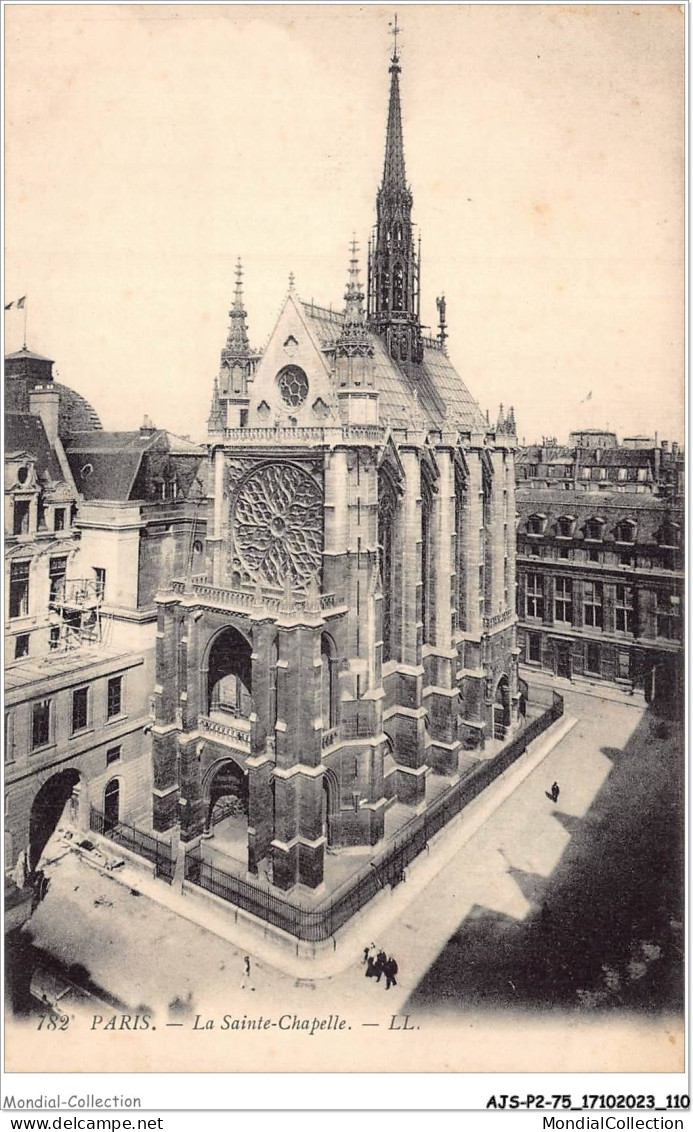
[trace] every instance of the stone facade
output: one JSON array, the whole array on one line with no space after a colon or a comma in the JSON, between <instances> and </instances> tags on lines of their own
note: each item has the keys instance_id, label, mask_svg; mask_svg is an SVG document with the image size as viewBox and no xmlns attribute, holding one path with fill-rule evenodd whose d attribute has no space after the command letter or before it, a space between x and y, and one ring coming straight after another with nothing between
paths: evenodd
<instances>
[{"instance_id":1,"label":"stone facade","mask_svg":"<svg viewBox=\"0 0 693 1132\"><path fill-rule=\"evenodd\" d=\"M155 829L166 831L177 825L188 846L213 833L215 809L225 797L247 814L247 866L251 874L269 862L272 883L282 889L323 884L326 847L379 844L385 835L385 814L391 804L425 807L433 775L456 779L463 749L482 757L487 737L503 738L518 718L515 594L515 435L511 413L491 428L446 355L444 325L437 339L423 336L419 315L418 256L412 235L411 198L404 171L397 57L393 57L385 167L377 204L377 234L371 250L366 310L354 244L343 313L301 301L292 283L262 355L250 350L239 278L209 418L209 503L204 574L176 579L158 595L156 719L153 731L153 805Z\"/></svg>"},{"instance_id":2,"label":"stone facade","mask_svg":"<svg viewBox=\"0 0 693 1132\"><path fill-rule=\"evenodd\" d=\"M522 662L531 670L543 670L560 678L610 684L681 711L683 696L684 505L649 493L542 489L518 490L518 641Z\"/></svg>"}]
</instances>

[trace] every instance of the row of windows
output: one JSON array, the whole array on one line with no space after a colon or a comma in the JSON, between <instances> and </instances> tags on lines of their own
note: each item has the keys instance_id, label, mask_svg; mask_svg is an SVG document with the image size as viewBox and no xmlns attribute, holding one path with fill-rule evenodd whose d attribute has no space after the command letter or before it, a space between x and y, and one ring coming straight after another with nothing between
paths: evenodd
<instances>
[{"instance_id":1,"label":"row of windows","mask_svg":"<svg viewBox=\"0 0 693 1132\"><path fill-rule=\"evenodd\" d=\"M583 656L584 670L587 675L602 675L602 646L596 641L586 641L583 645L584 651ZM543 661L542 652L542 634L529 632L526 636L525 647L525 658L527 662L541 665ZM627 679L630 675L630 658L627 653L622 657L619 652L618 663L618 676Z\"/></svg>"},{"instance_id":2,"label":"row of windows","mask_svg":"<svg viewBox=\"0 0 693 1132\"><path fill-rule=\"evenodd\" d=\"M45 746L51 742L51 718L53 699L48 698L32 703L32 734L31 747L32 751ZM72 697L71 733L75 734L87 727L89 723L89 686L74 690ZM107 684L107 719L110 720L121 714L123 709L122 676L110 677Z\"/></svg>"},{"instance_id":3,"label":"row of windows","mask_svg":"<svg viewBox=\"0 0 693 1132\"><path fill-rule=\"evenodd\" d=\"M29 534L30 530L30 512L31 502L27 500L15 500L13 514L13 535ZM70 517L67 507L55 507L53 514L53 532L62 532L70 527ZM44 511L39 504L38 517L38 530L47 530Z\"/></svg>"},{"instance_id":4,"label":"row of windows","mask_svg":"<svg viewBox=\"0 0 693 1132\"><path fill-rule=\"evenodd\" d=\"M545 576L530 571L525 577L525 616L529 619L544 620L547 611L551 609L552 621L571 626L574 622L575 597L572 578L557 577L554 582L554 590L552 604L545 594ZM657 592L656 631L658 637L675 640L681 638L681 612L680 601L677 596ZM604 629L604 584L597 581L583 581L581 599L584 626L595 629ZM633 588L627 585L616 585L614 591L614 627L616 632L631 634L635 632L635 610Z\"/></svg>"},{"instance_id":5,"label":"row of windows","mask_svg":"<svg viewBox=\"0 0 693 1132\"><path fill-rule=\"evenodd\" d=\"M630 468L626 466L583 466L580 470L580 478L586 481L609 482L627 482L646 483L651 481L652 477L648 467ZM523 479L554 479L558 480L573 479L575 471L574 464L554 464L541 467L537 464L520 465L518 470Z\"/></svg>"},{"instance_id":6,"label":"row of windows","mask_svg":"<svg viewBox=\"0 0 693 1132\"><path fill-rule=\"evenodd\" d=\"M655 535L660 546L674 548L679 547L681 542L681 530L679 524L665 521ZM637 523L630 519L622 519L613 527L613 535L616 542L630 544L635 543L637 534ZM599 517L592 517L585 522L581 530L586 541L603 542L606 520ZM574 516L565 515L558 518L552 528L557 538L574 538L578 522ZM545 536L548 520L545 514L537 513L526 519L525 529L528 534L535 536Z\"/></svg>"},{"instance_id":7,"label":"row of windows","mask_svg":"<svg viewBox=\"0 0 693 1132\"><path fill-rule=\"evenodd\" d=\"M9 599L9 619L28 616L30 606L30 560L11 561L10 570ZM49 603L53 604L63 597L67 570L67 556L59 556L49 558ZM96 567L94 571L96 592L99 599L105 596L106 577L106 569ZM21 652L17 655L27 655L28 645L25 653Z\"/></svg>"}]
</instances>

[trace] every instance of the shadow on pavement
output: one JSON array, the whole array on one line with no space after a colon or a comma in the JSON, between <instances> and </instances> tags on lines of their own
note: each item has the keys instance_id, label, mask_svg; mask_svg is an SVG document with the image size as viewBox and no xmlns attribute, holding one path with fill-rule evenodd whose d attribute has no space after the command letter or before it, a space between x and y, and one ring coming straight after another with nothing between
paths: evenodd
<instances>
[{"instance_id":1,"label":"shadow on pavement","mask_svg":"<svg viewBox=\"0 0 693 1132\"><path fill-rule=\"evenodd\" d=\"M507 871L532 907L525 920L475 905L409 998L406 1009L413 1012L464 1008L543 1009L552 1008L611 1009L653 1012L683 1010L684 859L684 734L682 726L646 712L623 748L601 748L613 767L582 818L560 812L560 801L553 817L569 835L569 842L552 872L546 877L507 865Z\"/></svg>"}]
</instances>

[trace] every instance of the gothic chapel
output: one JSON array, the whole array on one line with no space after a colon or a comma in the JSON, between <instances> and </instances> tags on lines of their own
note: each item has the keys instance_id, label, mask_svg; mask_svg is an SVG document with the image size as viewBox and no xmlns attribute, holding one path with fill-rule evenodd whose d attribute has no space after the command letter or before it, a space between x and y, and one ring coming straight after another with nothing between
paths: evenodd
<instances>
[{"instance_id":1,"label":"gothic chapel","mask_svg":"<svg viewBox=\"0 0 693 1132\"><path fill-rule=\"evenodd\" d=\"M282 890L323 885L326 848L379 845L389 836L388 811L406 806L413 815L517 723L518 702L515 596L515 429L512 411L492 428L447 356L444 300L438 300L440 327L437 338L423 336L420 318L419 258L412 227L412 196L405 174L399 83L401 70L396 49L391 59L385 158L364 295L354 243L342 313L301 301L292 282L264 353L250 349L239 267L230 323L209 417L209 500L205 574L174 580L159 594L153 812L155 830L179 829L183 843L211 847L217 818L230 810L244 818L241 869L262 874Z\"/></svg>"}]
</instances>

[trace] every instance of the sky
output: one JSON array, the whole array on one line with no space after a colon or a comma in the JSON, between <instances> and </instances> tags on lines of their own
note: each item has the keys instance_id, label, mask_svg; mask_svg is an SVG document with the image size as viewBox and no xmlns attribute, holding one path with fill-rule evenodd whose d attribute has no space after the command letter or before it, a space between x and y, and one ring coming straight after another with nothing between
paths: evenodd
<instances>
[{"instance_id":1,"label":"sky","mask_svg":"<svg viewBox=\"0 0 693 1132\"><path fill-rule=\"evenodd\" d=\"M250 338L257 348L266 343L294 271L299 297L342 308L352 235L366 249L383 162L388 89L391 5L103 5L6 6L6 302L27 294L28 346L54 359L57 378L88 397L108 429L138 428L145 413L159 426L202 440L232 298L236 257L242 256ZM571 428L609 427L622 437L637 434L683 440L683 330L684 15L678 5L399 5L405 160L422 244L422 319L435 328L437 294L446 294L450 356L484 410L514 404L520 438L566 437ZM22 345L23 314L13 309L5 314L5 350Z\"/></svg>"}]
</instances>

